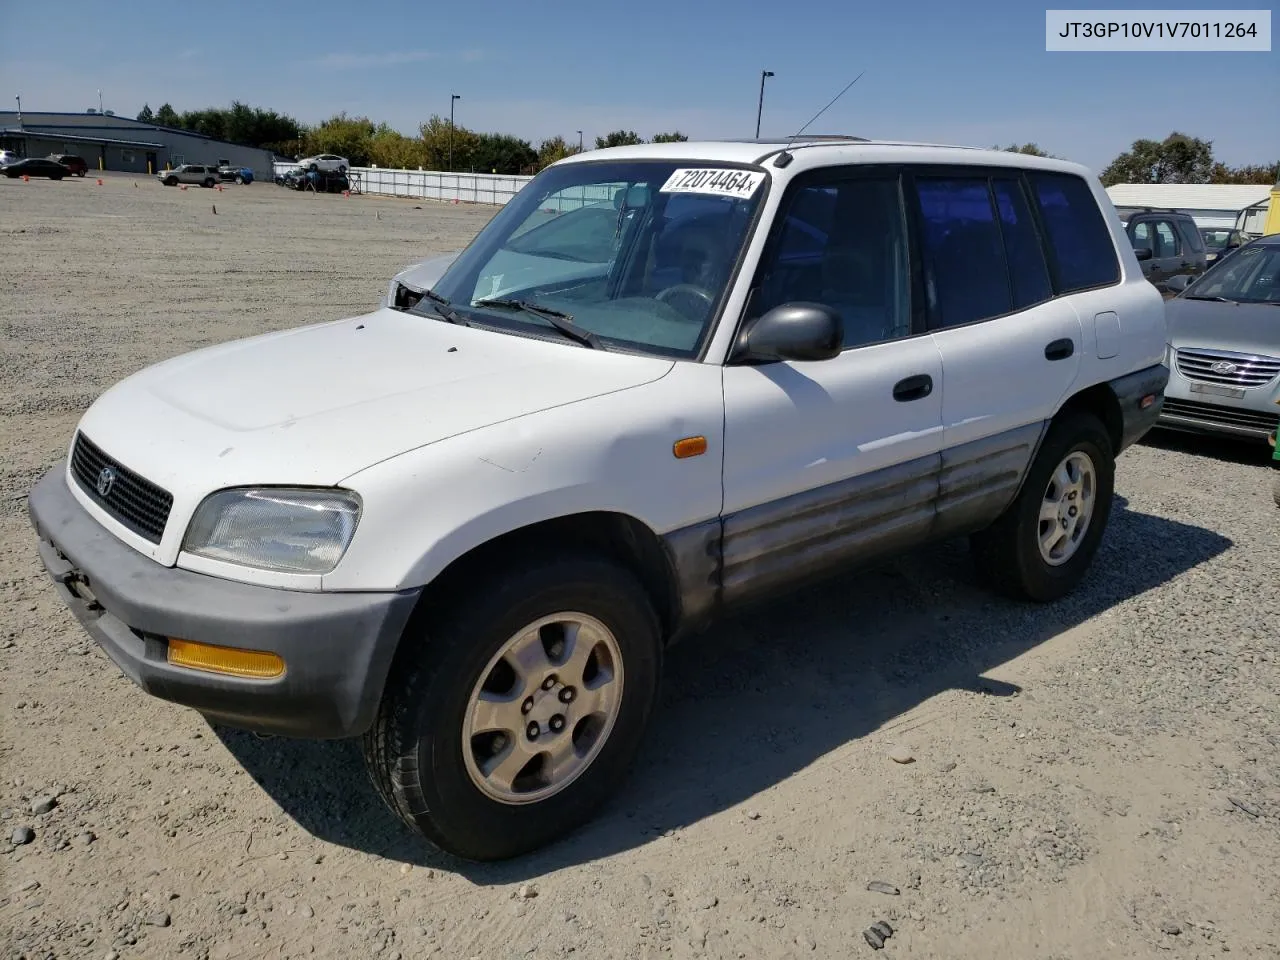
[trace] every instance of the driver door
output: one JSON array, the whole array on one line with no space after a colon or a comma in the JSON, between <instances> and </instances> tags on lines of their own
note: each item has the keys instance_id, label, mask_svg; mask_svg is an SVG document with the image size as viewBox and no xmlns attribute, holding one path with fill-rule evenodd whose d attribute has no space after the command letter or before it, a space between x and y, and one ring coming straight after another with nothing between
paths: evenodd
<instances>
[{"instance_id":1,"label":"driver door","mask_svg":"<svg viewBox=\"0 0 1280 960\"><path fill-rule=\"evenodd\" d=\"M843 353L829 360L724 367L725 424L723 582L726 602L759 593L842 561L865 558L916 543L933 525L941 465L943 376L941 355L933 339L916 329L910 248L898 173L823 170L792 185L785 197L758 272L748 310L755 316L778 304L797 301L821 302L835 309L843 323Z\"/></svg>"}]
</instances>

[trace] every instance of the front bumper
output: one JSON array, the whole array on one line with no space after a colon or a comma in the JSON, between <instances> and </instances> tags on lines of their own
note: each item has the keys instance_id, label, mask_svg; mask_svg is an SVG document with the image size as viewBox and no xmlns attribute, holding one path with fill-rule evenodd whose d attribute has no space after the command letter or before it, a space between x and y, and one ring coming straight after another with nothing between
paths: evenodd
<instances>
[{"instance_id":1,"label":"front bumper","mask_svg":"<svg viewBox=\"0 0 1280 960\"><path fill-rule=\"evenodd\" d=\"M1280 423L1280 406L1276 405L1277 395L1274 383L1243 389L1244 397L1222 397L1210 392L1196 392L1193 387L1214 389L1216 385L1196 383L1175 372L1171 379L1158 425L1162 428L1189 433L1227 437L1266 443Z\"/></svg>"},{"instance_id":2,"label":"front bumper","mask_svg":"<svg viewBox=\"0 0 1280 960\"><path fill-rule=\"evenodd\" d=\"M126 546L95 521L71 494L64 461L49 471L29 493L28 510L39 539L40 556L60 595L83 626L124 673L151 695L190 707L218 723L264 733L324 739L359 735L371 725L397 644L417 602L419 590L388 593L313 593L250 585L161 565ZM244 679L172 665L167 660L167 637L276 653L286 662L283 676L268 680Z\"/></svg>"}]
</instances>

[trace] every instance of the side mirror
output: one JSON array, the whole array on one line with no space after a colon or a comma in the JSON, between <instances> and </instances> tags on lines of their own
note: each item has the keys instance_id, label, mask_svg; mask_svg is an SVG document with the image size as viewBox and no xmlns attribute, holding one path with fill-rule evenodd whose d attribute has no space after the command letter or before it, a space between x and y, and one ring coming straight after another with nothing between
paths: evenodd
<instances>
[{"instance_id":1,"label":"side mirror","mask_svg":"<svg viewBox=\"0 0 1280 960\"><path fill-rule=\"evenodd\" d=\"M1149 247L1135 247L1135 255L1139 261L1147 261L1153 259L1153 250Z\"/></svg>"},{"instance_id":2,"label":"side mirror","mask_svg":"<svg viewBox=\"0 0 1280 960\"><path fill-rule=\"evenodd\" d=\"M1171 292L1179 293L1186 289L1195 279L1192 275L1181 274L1168 278L1163 284L1163 288Z\"/></svg>"},{"instance_id":3,"label":"side mirror","mask_svg":"<svg viewBox=\"0 0 1280 960\"><path fill-rule=\"evenodd\" d=\"M733 362L815 361L829 359L840 355L842 343L842 325L839 316L827 306L815 303L795 302L782 304L749 321L742 332L731 358Z\"/></svg>"}]
</instances>

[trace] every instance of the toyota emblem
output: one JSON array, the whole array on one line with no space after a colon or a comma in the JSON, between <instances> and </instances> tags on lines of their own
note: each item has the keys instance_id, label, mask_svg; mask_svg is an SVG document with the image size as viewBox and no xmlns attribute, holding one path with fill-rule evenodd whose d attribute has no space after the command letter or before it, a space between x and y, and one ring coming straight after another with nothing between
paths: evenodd
<instances>
[{"instance_id":1,"label":"toyota emblem","mask_svg":"<svg viewBox=\"0 0 1280 960\"><path fill-rule=\"evenodd\" d=\"M1233 374L1237 369L1236 364L1226 361L1220 361L1213 363L1210 369L1215 373L1222 375Z\"/></svg>"},{"instance_id":2,"label":"toyota emblem","mask_svg":"<svg viewBox=\"0 0 1280 960\"><path fill-rule=\"evenodd\" d=\"M96 489L100 496L104 498L108 496L113 487L116 477L116 471L111 467L104 467L99 474L96 483Z\"/></svg>"}]
</instances>

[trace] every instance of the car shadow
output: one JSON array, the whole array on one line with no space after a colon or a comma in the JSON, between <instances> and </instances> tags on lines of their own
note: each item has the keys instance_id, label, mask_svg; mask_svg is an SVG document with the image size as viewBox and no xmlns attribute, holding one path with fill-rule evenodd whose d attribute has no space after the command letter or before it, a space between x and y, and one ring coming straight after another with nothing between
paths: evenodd
<instances>
[{"instance_id":1,"label":"car shadow","mask_svg":"<svg viewBox=\"0 0 1280 960\"><path fill-rule=\"evenodd\" d=\"M1161 428L1157 428L1148 432L1139 443L1144 446L1171 452L1213 459L1241 465L1266 466L1271 463L1273 451L1269 444L1265 442L1232 439L1209 434L1203 435Z\"/></svg>"},{"instance_id":2,"label":"car shadow","mask_svg":"<svg viewBox=\"0 0 1280 960\"><path fill-rule=\"evenodd\" d=\"M662 701L633 774L601 813L573 834L533 854L499 864L475 865L441 854L394 818L371 786L355 741L306 741L270 738L214 727L215 732L255 781L304 829L322 840L389 859L457 872L478 885L507 884L618 853L742 803L844 745L881 729L938 693L959 689L1006 697L1018 689L983 674L1126 599L1148 592L1229 549L1232 541L1209 530L1130 510L1118 496L1108 532L1089 577L1072 596L1046 606L1005 601L978 585L964 541L930 546L876 567L835 578L725 620L710 631L677 644L667 654Z\"/></svg>"}]
</instances>

